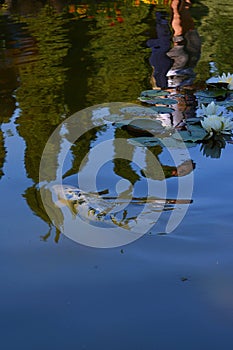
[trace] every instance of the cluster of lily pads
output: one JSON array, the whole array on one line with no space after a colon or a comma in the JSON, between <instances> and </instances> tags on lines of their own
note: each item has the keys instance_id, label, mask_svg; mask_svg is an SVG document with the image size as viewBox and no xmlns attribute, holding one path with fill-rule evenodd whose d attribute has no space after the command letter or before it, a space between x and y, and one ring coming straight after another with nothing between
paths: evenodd
<instances>
[{"instance_id":1,"label":"cluster of lily pads","mask_svg":"<svg viewBox=\"0 0 233 350\"><path fill-rule=\"evenodd\" d=\"M232 135L233 125L233 113L231 109L233 108L233 93L230 91L233 90L233 74L224 74L222 76L212 77L206 81L207 85L206 89L198 91L194 94L197 99L198 104L195 117L184 119L182 123L182 127L178 129L184 141L195 142L208 140L217 135ZM151 109L152 109L159 114L166 113L173 113L173 106L178 101L171 97L176 97L176 94L170 94L170 96L168 91L158 90L147 90L142 92L138 99L144 104L149 104Z\"/></svg>"}]
</instances>

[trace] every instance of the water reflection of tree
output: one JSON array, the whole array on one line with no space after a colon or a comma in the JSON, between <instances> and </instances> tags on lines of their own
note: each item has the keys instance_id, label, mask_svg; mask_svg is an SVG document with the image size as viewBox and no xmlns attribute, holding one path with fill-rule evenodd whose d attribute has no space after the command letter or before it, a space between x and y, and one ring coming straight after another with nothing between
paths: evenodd
<instances>
[{"instance_id":1,"label":"water reflection of tree","mask_svg":"<svg viewBox=\"0 0 233 350\"><path fill-rule=\"evenodd\" d=\"M4 123L8 123L15 109L16 101L14 97L12 95L11 84L7 84L9 80L4 78L4 74L3 74L1 82L0 81L0 126ZM3 167L5 162L6 154L6 150L4 136L2 131L0 128L0 178L4 175L3 171ZM0 71L1 72L5 73L5 70ZM2 82L4 86L1 86ZM11 89L7 89L7 87L9 88Z\"/></svg>"},{"instance_id":2,"label":"water reflection of tree","mask_svg":"<svg viewBox=\"0 0 233 350\"><path fill-rule=\"evenodd\" d=\"M60 235L60 231L57 227L62 227L63 221L64 220L63 215L59 208L54 207L54 210L53 223L44 208L42 201L40 192L36 186L37 185L33 185L25 191L24 195L23 195L32 211L38 216L46 223L47 223L49 228L47 233L45 235L41 236L41 239L45 241L50 237L54 224L56 227L55 232L55 237L54 239L56 243L58 242ZM54 206L51 193L49 190L44 189L42 190L47 192L46 193L46 200L47 205ZM45 196L45 192L44 193Z\"/></svg>"},{"instance_id":3,"label":"water reflection of tree","mask_svg":"<svg viewBox=\"0 0 233 350\"><path fill-rule=\"evenodd\" d=\"M80 137L79 138L72 146L70 150L72 154L72 164L71 168L67 170L63 176L64 179L68 177L76 174L81 171L85 163L84 160L90 150L91 146L91 143L97 139L98 133L105 129L104 127L98 127L88 131ZM74 130L70 130L70 132L74 132Z\"/></svg>"},{"instance_id":4,"label":"water reflection of tree","mask_svg":"<svg viewBox=\"0 0 233 350\"><path fill-rule=\"evenodd\" d=\"M210 62L214 62L218 73L227 72L232 70L232 60L228 58L232 56L233 49L232 32L233 8L231 2L225 2L224 5L219 1L206 0L206 1L201 0L200 3L202 7L208 7L208 16L204 17L198 30L202 38L202 54L201 59L198 65L198 76L200 80L204 81L209 78Z\"/></svg>"},{"instance_id":5,"label":"water reflection of tree","mask_svg":"<svg viewBox=\"0 0 233 350\"><path fill-rule=\"evenodd\" d=\"M65 111L64 102L64 94L65 70L62 65L63 59L66 55L69 47L64 26L65 22L62 16L58 14L49 6L45 6L39 13L37 17L24 19L29 33L36 38L38 53L35 61L19 67L20 82L21 80L20 88L16 91L16 95L21 112L17 120L19 133L24 139L26 144L25 155L25 166L28 176L37 184L39 180L39 169L41 157L43 151L46 143L52 132L61 121ZM51 221L44 213L38 199L40 196L37 187L33 186L25 191L25 197L29 205L33 211L51 226ZM54 170L54 174L48 174L55 179L57 166L57 155L60 149L51 149L51 153L48 160L49 168Z\"/></svg>"},{"instance_id":6,"label":"water reflection of tree","mask_svg":"<svg viewBox=\"0 0 233 350\"><path fill-rule=\"evenodd\" d=\"M132 101L139 93L147 78L148 66L147 67L148 53L144 45L145 39L143 32L149 27L143 21L147 15L149 10L148 5L143 5L139 7L135 7L128 0L125 4L119 7L123 21L113 21L101 13L97 14L95 18L96 22L96 26L90 31L91 39L88 51L92 60L91 67L91 76L88 82L89 88L89 92L87 97L90 104L113 101Z\"/></svg>"},{"instance_id":7,"label":"water reflection of tree","mask_svg":"<svg viewBox=\"0 0 233 350\"><path fill-rule=\"evenodd\" d=\"M114 161L113 159L114 165L114 170L115 174L121 177L126 179L133 185L138 181L140 180L140 176L137 173L133 167L133 163L132 161L135 150L135 146L131 145L127 145L127 149L124 149L124 154L122 154L122 149L119 150L116 143L114 143L115 149L114 147L115 154ZM117 128L115 131L115 136L116 140L119 138L126 138L130 136L126 130L122 130L121 128Z\"/></svg>"},{"instance_id":8,"label":"water reflection of tree","mask_svg":"<svg viewBox=\"0 0 233 350\"><path fill-rule=\"evenodd\" d=\"M38 56L34 62L19 67L19 71L21 84L16 93L17 98L21 112L20 116L17 121L19 133L24 139L26 143L25 166L29 177L38 183L39 164L44 147L55 126L59 124L64 113L64 93L65 71L62 65L62 61L68 50L68 43L65 35L64 22L63 18L57 14L49 7L44 7L37 17L32 19L26 19L28 30L37 40ZM51 157L51 162L56 160Z\"/></svg>"}]
</instances>

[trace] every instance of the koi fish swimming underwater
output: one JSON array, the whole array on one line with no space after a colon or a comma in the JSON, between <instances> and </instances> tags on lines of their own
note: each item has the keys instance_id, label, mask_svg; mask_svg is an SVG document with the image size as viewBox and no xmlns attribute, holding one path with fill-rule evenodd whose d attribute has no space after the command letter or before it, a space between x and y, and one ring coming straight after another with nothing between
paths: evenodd
<instances>
[{"instance_id":1,"label":"koi fish swimming underwater","mask_svg":"<svg viewBox=\"0 0 233 350\"><path fill-rule=\"evenodd\" d=\"M84 221L88 221L91 225L102 225L119 226L128 230L130 230L138 224L146 225L147 220L150 224L156 223L157 219L161 212L174 210L177 204L189 204L193 201L186 199L164 199L153 197L133 197L126 193L117 197L108 196L108 190L96 193L85 192L80 189L79 188L67 185L52 185L53 199L53 203L62 210L68 208L73 217L78 216Z\"/></svg>"}]
</instances>

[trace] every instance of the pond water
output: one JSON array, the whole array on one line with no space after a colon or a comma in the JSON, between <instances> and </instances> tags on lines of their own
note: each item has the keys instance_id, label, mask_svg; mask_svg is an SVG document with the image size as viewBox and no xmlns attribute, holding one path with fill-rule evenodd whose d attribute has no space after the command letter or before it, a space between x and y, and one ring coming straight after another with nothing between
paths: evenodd
<instances>
[{"instance_id":1,"label":"pond water","mask_svg":"<svg viewBox=\"0 0 233 350\"><path fill-rule=\"evenodd\" d=\"M0 143L1 234L0 257L1 266L0 305L0 344L2 349L129 349L139 350L150 349L231 349L233 345L233 226L232 141L230 136L204 142L181 142L182 147L177 147L177 139L167 142L178 132L176 127L182 120L194 118L201 101L232 105L232 94L222 92L210 100L205 82L209 77L233 71L231 55L233 50L232 35L233 7L228 1L202 0L184 3L180 1L49 1L12 1L0 6L0 116L1 120ZM51 192L45 201L41 189L50 182L54 185L60 176L71 190L79 187L101 206L103 197L114 207L116 198L133 202L120 208L114 217L94 212L93 223L80 219L76 226L78 233L66 228L63 215L76 216L78 212L71 212L68 201L53 204ZM165 91L169 102L149 105L138 100L141 91ZM123 241L104 244L93 236L116 229L123 237ZM136 136L143 136L147 140L155 132L158 141L146 147L137 143ZM174 213L173 229L169 231L166 226ZM149 124L154 118L159 121L157 126ZM58 137L50 143L52 133ZM97 198L89 193L100 193ZM140 121L146 117L149 122Z\"/></svg>"}]
</instances>

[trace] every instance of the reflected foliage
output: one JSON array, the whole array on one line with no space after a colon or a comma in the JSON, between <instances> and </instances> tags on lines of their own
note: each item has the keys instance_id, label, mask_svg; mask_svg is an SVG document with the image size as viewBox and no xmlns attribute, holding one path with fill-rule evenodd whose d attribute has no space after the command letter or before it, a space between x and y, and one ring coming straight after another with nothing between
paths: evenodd
<instances>
[{"instance_id":1,"label":"reflected foliage","mask_svg":"<svg viewBox=\"0 0 233 350\"><path fill-rule=\"evenodd\" d=\"M91 73L90 64L88 54L85 50L88 46L89 39L89 35L88 33L90 25L89 21L81 20L77 21L73 21L69 20L71 21L67 24L70 47L67 55L64 60L64 65L68 68L66 72L66 78L64 94L65 96L65 101L68 107L70 115L83 108L88 107L88 104L86 100L86 96L88 93L88 83L87 78Z\"/></svg>"},{"instance_id":2,"label":"reflected foliage","mask_svg":"<svg viewBox=\"0 0 233 350\"><path fill-rule=\"evenodd\" d=\"M58 125L65 112L64 97L65 70L62 65L63 59L66 55L69 47L64 26L65 22L62 16L57 14L51 7L45 6L40 12L36 18L26 18L27 31L36 38L37 47L38 53L35 61L26 65L20 66L19 71L21 83L19 88L16 93L17 99L21 110L21 114L18 120L19 125L18 128L20 135L24 138L26 143L25 165L29 177L38 183L38 175L40 160L46 141L51 134L56 125ZM51 162L54 162L54 169L56 169L56 160L51 155Z\"/></svg>"},{"instance_id":3,"label":"reflected foliage","mask_svg":"<svg viewBox=\"0 0 233 350\"><path fill-rule=\"evenodd\" d=\"M25 155L25 166L28 176L37 184L39 180L39 169L42 152L49 137L66 112L64 97L64 88L66 73L63 63L64 58L67 54L69 46L66 29L65 28L66 22L63 17L55 12L53 8L49 6L44 6L36 17L21 18L28 35L34 37L36 48L33 62L19 65L20 87L16 92L16 96L21 112L17 120L19 133L24 139L26 144ZM51 233L51 222L45 211L41 202L40 193L36 186L26 189L24 196L33 212L49 225L48 237ZM59 145L57 145L58 149L52 149L47 161L54 173L52 177L55 177L57 166L57 155L59 152ZM55 242L57 241L60 233L56 232Z\"/></svg>"},{"instance_id":4,"label":"reflected foliage","mask_svg":"<svg viewBox=\"0 0 233 350\"><path fill-rule=\"evenodd\" d=\"M98 130L100 133L102 129L102 132L104 128L96 128L87 132L80 137L77 142L73 144L70 150L72 155L72 165L70 169L66 171L63 176L64 180L65 178L70 176L75 175L80 171L81 171L85 163L84 159L88 154L91 148L91 143L97 139Z\"/></svg>"},{"instance_id":5,"label":"reflected foliage","mask_svg":"<svg viewBox=\"0 0 233 350\"><path fill-rule=\"evenodd\" d=\"M135 147L131 145L128 145L127 149L124 149L124 157L122 157L122 148L118 149L117 145L120 144L115 142L114 143L114 157L113 161L114 165L114 170L115 174L121 177L126 179L133 185L138 181L140 180L140 176L137 173L133 167L133 163L132 161L135 149ZM129 137L129 135L127 131L120 129L116 129L115 132L115 139L121 138L125 138Z\"/></svg>"},{"instance_id":6,"label":"reflected foliage","mask_svg":"<svg viewBox=\"0 0 233 350\"><path fill-rule=\"evenodd\" d=\"M60 231L57 227L62 226L63 220L63 215L61 211L57 207L56 214L55 216L54 214L54 221L53 223L44 208L41 198L40 190L36 187L36 185L31 186L33 187L28 188L22 196L26 199L27 203L35 215L41 218L44 222L48 224L49 228L48 233L41 237L42 240L46 241L50 236L51 235L53 226L56 225L56 232L54 240L57 243L59 239L60 235ZM52 196L50 191L43 190L46 191L46 197L48 205L54 205L52 200Z\"/></svg>"},{"instance_id":7,"label":"reflected foliage","mask_svg":"<svg viewBox=\"0 0 233 350\"><path fill-rule=\"evenodd\" d=\"M201 24L198 29L202 39L202 54L201 59L198 65L198 79L202 81L208 79L210 69L214 73L232 72L232 60L229 58L232 56L233 48L232 34L233 34L232 26L233 14L233 8L231 3L226 1L222 2L210 0L205 1L201 0L200 3L203 7L208 7L208 15L202 19Z\"/></svg>"},{"instance_id":8,"label":"reflected foliage","mask_svg":"<svg viewBox=\"0 0 233 350\"><path fill-rule=\"evenodd\" d=\"M106 18L105 14L99 13L95 16L96 23L95 27L90 31L91 38L88 52L92 60L91 71L91 76L88 81L89 91L87 99L90 104L94 104L112 101L130 101L134 100L141 90L141 86L145 83L148 70L148 66L147 62L149 52L145 45L145 36L142 34L148 29L148 25L144 21L148 13L148 6L144 5L137 7L133 6L131 2L127 1L124 5L119 5L118 10L121 15L122 21L113 21L112 18Z\"/></svg>"}]
</instances>

